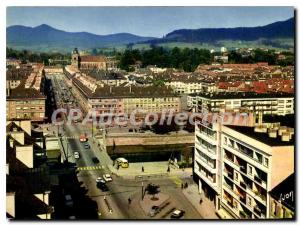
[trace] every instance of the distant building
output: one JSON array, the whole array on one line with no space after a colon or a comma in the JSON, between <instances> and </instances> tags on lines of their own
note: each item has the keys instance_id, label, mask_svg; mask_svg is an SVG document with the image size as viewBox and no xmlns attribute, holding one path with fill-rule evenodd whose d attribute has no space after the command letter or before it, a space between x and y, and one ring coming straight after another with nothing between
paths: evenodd
<instances>
[{"instance_id":1,"label":"distant building","mask_svg":"<svg viewBox=\"0 0 300 225\"><path fill-rule=\"evenodd\" d=\"M7 72L8 78L7 82L6 93L6 116L7 120L22 120L43 121L45 118L45 103L46 97L43 93L44 79L44 73L43 66L39 65L28 71L22 69L18 69L21 71L9 70Z\"/></svg>"},{"instance_id":2,"label":"distant building","mask_svg":"<svg viewBox=\"0 0 300 225\"><path fill-rule=\"evenodd\" d=\"M100 56L86 55L87 54L81 55L76 47L72 52L72 54L71 65L81 69L91 69L95 68L101 70L106 70L115 69L117 65L117 61L112 57L108 58L104 56Z\"/></svg>"},{"instance_id":3,"label":"distant building","mask_svg":"<svg viewBox=\"0 0 300 225\"><path fill-rule=\"evenodd\" d=\"M265 114L279 115L294 114L294 94L284 93L261 94L252 92L222 93L224 92L216 93L202 93L190 94L187 99L188 103L187 104L189 108L196 112L223 112L227 111L240 112L241 110L248 111L261 111Z\"/></svg>"},{"instance_id":4,"label":"distant building","mask_svg":"<svg viewBox=\"0 0 300 225\"><path fill-rule=\"evenodd\" d=\"M214 60L215 62L224 63L228 63L228 56L214 56Z\"/></svg>"},{"instance_id":5,"label":"distant building","mask_svg":"<svg viewBox=\"0 0 300 225\"><path fill-rule=\"evenodd\" d=\"M227 52L227 48L225 47L221 47L220 51L222 52L220 53L226 53Z\"/></svg>"}]
</instances>

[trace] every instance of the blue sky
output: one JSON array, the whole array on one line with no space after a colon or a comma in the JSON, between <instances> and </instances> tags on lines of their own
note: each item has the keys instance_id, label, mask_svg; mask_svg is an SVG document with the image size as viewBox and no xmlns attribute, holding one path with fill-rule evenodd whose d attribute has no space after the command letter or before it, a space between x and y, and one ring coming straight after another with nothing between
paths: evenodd
<instances>
[{"instance_id":1,"label":"blue sky","mask_svg":"<svg viewBox=\"0 0 300 225\"><path fill-rule=\"evenodd\" d=\"M16 25L22 25L34 27L43 24L47 24L61 30L76 32L81 31L85 31L97 34L108 34L124 32L145 36L161 37L171 31L184 28L191 29L248 26L254 26L265 25L276 21L285 20L294 16L294 7L7 7L7 26Z\"/></svg>"}]
</instances>

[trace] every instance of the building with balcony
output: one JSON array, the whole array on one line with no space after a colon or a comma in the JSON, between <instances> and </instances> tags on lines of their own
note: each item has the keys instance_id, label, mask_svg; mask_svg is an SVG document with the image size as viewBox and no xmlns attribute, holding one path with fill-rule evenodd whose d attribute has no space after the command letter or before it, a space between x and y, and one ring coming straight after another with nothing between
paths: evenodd
<instances>
[{"instance_id":1,"label":"building with balcony","mask_svg":"<svg viewBox=\"0 0 300 225\"><path fill-rule=\"evenodd\" d=\"M72 80L75 89L73 91L81 106L85 113L91 110L95 110L97 117L104 114L121 115L125 113L129 115L137 109L141 111L135 115L137 117L142 116L148 113L160 113L164 111L173 110L175 114L181 111L180 95L174 93L172 89L167 87L161 87L149 86L145 87L133 86L115 86L103 85L105 86L98 85L92 82L87 82L85 83L76 76Z\"/></svg>"},{"instance_id":2,"label":"building with balcony","mask_svg":"<svg viewBox=\"0 0 300 225\"><path fill-rule=\"evenodd\" d=\"M195 94L190 94L187 99L188 101L187 106L195 112L212 112L216 113L228 111L236 112L245 111L256 111L254 112L262 111L266 115L281 115L294 114L294 94L284 93L260 94L253 92L219 93L212 93L203 92Z\"/></svg>"},{"instance_id":3,"label":"building with balcony","mask_svg":"<svg viewBox=\"0 0 300 225\"><path fill-rule=\"evenodd\" d=\"M268 213L270 209L270 197L269 192L294 172L294 139L293 132L281 132L279 127L277 129L270 124L266 131L251 127L225 126L221 126L221 132L222 170L222 177L220 201L221 205L216 207L223 208L231 214L234 218L251 219L271 218ZM276 131L276 136L272 133L274 128ZM288 138L284 138L287 134Z\"/></svg>"},{"instance_id":4,"label":"building with balcony","mask_svg":"<svg viewBox=\"0 0 300 225\"><path fill-rule=\"evenodd\" d=\"M279 219L290 219L295 218L295 174L292 174L278 185L270 191L270 212L269 210L270 217L268 218Z\"/></svg>"}]
</instances>

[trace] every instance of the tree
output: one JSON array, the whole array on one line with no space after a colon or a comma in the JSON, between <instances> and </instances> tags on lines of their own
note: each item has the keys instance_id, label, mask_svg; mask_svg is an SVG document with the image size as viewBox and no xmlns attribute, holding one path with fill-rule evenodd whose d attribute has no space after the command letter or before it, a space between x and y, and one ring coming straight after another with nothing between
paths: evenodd
<instances>
[{"instance_id":1,"label":"tree","mask_svg":"<svg viewBox=\"0 0 300 225\"><path fill-rule=\"evenodd\" d=\"M154 184L148 184L147 188L146 189L148 194L151 195L152 195L151 201L152 200L156 200L159 198L155 198L155 195L159 193L160 191L159 186Z\"/></svg>"}]
</instances>

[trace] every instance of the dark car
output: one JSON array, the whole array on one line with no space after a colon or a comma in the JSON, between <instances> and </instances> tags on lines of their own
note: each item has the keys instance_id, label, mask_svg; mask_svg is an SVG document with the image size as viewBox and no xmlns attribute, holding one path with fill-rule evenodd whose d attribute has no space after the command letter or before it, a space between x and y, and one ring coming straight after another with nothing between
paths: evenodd
<instances>
[{"instance_id":1,"label":"dark car","mask_svg":"<svg viewBox=\"0 0 300 225\"><path fill-rule=\"evenodd\" d=\"M90 149L90 145L87 143L85 143L84 146L85 149Z\"/></svg>"},{"instance_id":2,"label":"dark car","mask_svg":"<svg viewBox=\"0 0 300 225\"><path fill-rule=\"evenodd\" d=\"M156 214L160 212L160 207L158 206L152 206L149 213L150 217L154 217Z\"/></svg>"},{"instance_id":3,"label":"dark car","mask_svg":"<svg viewBox=\"0 0 300 225\"><path fill-rule=\"evenodd\" d=\"M98 162L99 164L99 159L97 157L93 157L92 159L93 163L97 164Z\"/></svg>"},{"instance_id":4,"label":"dark car","mask_svg":"<svg viewBox=\"0 0 300 225\"><path fill-rule=\"evenodd\" d=\"M109 190L106 184L101 182L97 182L97 189L98 187L101 191L105 192Z\"/></svg>"}]
</instances>

